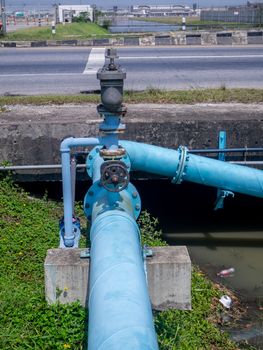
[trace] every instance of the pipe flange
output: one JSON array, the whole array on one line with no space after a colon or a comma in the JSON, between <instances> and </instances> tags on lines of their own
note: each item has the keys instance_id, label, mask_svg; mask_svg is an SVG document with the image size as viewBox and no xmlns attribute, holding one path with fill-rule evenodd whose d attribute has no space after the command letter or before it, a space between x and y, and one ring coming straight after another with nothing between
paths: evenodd
<instances>
[{"instance_id":1,"label":"pipe flange","mask_svg":"<svg viewBox=\"0 0 263 350\"><path fill-rule=\"evenodd\" d=\"M100 156L100 153L103 148L103 146L95 146L89 153L89 154L86 159L86 167L87 173L90 178L92 178L93 174L93 164L96 158L96 157ZM121 158L117 158L126 164L128 170L129 172L131 168L131 164L130 159L126 152L125 153Z\"/></svg>"},{"instance_id":2,"label":"pipe flange","mask_svg":"<svg viewBox=\"0 0 263 350\"><path fill-rule=\"evenodd\" d=\"M123 211L122 207L117 204L119 203L121 204L127 202L127 195L132 204L133 212L136 221L140 215L141 209L141 199L139 194L137 190L133 184L129 183L128 187L124 190L118 193L120 197L116 204L115 209L120 209L120 211ZM109 192L103 188L99 181L96 181L90 188L86 194L84 200L84 212L88 220L91 222L92 218L93 205L97 200L99 196L103 195L103 191L106 195ZM102 210L108 210L110 209L104 208Z\"/></svg>"},{"instance_id":3,"label":"pipe flange","mask_svg":"<svg viewBox=\"0 0 263 350\"><path fill-rule=\"evenodd\" d=\"M177 168L175 177L173 177L172 182L174 184L181 184L185 175L186 175L187 165L187 163L189 159L188 151L187 147L183 146L180 146L178 150L179 154L179 160Z\"/></svg>"},{"instance_id":4,"label":"pipe flange","mask_svg":"<svg viewBox=\"0 0 263 350\"><path fill-rule=\"evenodd\" d=\"M126 150L122 147L120 146L116 149L111 149L101 148L99 154L100 152L100 156L105 160L119 160L126 155Z\"/></svg>"},{"instance_id":5,"label":"pipe flange","mask_svg":"<svg viewBox=\"0 0 263 350\"><path fill-rule=\"evenodd\" d=\"M124 117L126 115L127 111L127 106L123 104L121 104L121 105L117 111L111 112L106 109L103 105L104 104L100 104L97 106L97 110L101 117L105 117L106 115L113 116L119 116Z\"/></svg>"}]
</instances>

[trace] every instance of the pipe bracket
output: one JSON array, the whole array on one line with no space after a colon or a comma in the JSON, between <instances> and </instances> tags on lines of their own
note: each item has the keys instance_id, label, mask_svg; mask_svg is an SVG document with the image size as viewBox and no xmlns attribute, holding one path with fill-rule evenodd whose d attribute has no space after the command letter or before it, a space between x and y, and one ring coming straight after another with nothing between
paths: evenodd
<instances>
[{"instance_id":1,"label":"pipe bracket","mask_svg":"<svg viewBox=\"0 0 263 350\"><path fill-rule=\"evenodd\" d=\"M180 146L178 150L179 154L179 160L176 172L176 175L173 177L172 182L174 184L181 184L185 175L186 175L187 165L187 163L189 159L188 151L187 147L183 146Z\"/></svg>"},{"instance_id":2,"label":"pipe bracket","mask_svg":"<svg viewBox=\"0 0 263 350\"><path fill-rule=\"evenodd\" d=\"M215 211L219 209L223 209L224 205L224 202L225 198L230 196L230 197L234 198L235 194L231 191L226 190L218 189L217 198L214 205L214 209Z\"/></svg>"}]
</instances>

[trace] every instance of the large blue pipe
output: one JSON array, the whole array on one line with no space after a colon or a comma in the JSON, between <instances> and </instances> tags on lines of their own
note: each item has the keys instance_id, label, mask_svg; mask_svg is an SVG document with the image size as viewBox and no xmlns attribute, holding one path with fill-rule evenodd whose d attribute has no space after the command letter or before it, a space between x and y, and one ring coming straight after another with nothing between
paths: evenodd
<instances>
[{"instance_id":1,"label":"large blue pipe","mask_svg":"<svg viewBox=\"0 0 263 350\"><path fill-rule=\"evenodd\" d=\"M138 227L130 212L131 205L127 205L124 211L110 210L96 216L96 209L93 213L93 221L90 234L91 245L90 258L89 297L89 315L88 350L157 350L158 346L154 327L151 307L145 275Z\"/></svg>"},{"instance_id":2,"label":"large blue pipe","mask_svg":"<svg viewBox=\"0 0 263 350\"><path fill-rule=\"evenodd\" d=\"M194 155L189 153L186 158L182 175L183 180L236 192L263 198L263 171L243 166L233 164L205 157ZM138 170L174 178L182 161L180 158L182 155L179 151L145 144L128 141L121 141L120 143L126 150L130 158L132 170Z\"/></svg>"}]
</instances>

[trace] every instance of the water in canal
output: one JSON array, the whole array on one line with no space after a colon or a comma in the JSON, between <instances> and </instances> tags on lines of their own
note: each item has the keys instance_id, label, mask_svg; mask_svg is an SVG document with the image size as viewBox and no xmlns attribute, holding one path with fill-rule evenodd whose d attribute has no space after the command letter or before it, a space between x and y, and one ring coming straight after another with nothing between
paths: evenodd
<instances>
[{"instance_id":1,"label":"water in canal","mask_svg":"<svg viewBox=\"0 0 263 350\"><path fill-rule=\"evenodd\" d=\"M152 32L164 32L175 31L181 28L177 25L164 24L160 23L143 21L133 20L125 18L117 18L112 24L109 29L111 33L131 33Z\"/></svg>"},{"instance_id":2,"label":"water in canal","mask_svg":"<svg viewBox=\"0 0 263 350\"><path fill-rule=\"evenodd\" d=\"M235 327L229 324L227 329L231 334L234 341L247 341L258 349L263 349L263 266L262 262L263 252L263 236L262 221L263 199L236 194L234 198L227 198L224 209L214 211L214 204L216 197L216 189L188 183L184 183L179 186L173 185L166 181L151 181L151 183L138 184L139 191L142 195L144 206L150 209L151 213L160 219L160 225L163 230L165 239L172 245L186 245L188 249L192 262L199 266L211 280L224 286L233 291L243 301L247 311L240 319ZM221 277L217 275L221 270L232 268L236 271L228 277Z\"/></svg>"}]
</instances>

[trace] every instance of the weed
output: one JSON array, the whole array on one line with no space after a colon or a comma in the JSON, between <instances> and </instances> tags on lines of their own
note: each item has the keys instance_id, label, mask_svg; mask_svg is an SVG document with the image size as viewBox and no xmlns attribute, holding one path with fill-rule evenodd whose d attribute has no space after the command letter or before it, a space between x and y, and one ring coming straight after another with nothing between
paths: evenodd
<instances>
[{"instance_id":1,"label":"weed","mask_svg":"<svg viewBox=\"0 0 263 350\"><path fill-rule=\"evenodd\" d=\"M158 89L151 87L144 91L126 91L124 94L124 99L125 103L149 103L184 104L207 103L258 103L263 103L263 89L229 89L222 83L219 89L201 89L179 90L170 91L166 90ZM99 103L101 97L97 94L79 95L44 96L0 96L0 106L17 105L61 105L70 103L74 104Z\"/></svg>"},{"instance_id":2,"label":"weed","mask_svg":"<svg viewBox=\"0 0 263 350\"><path fill-rule=\"evenodd\" d=\"M147 211L143 211L138 221L138 224L140 228L141 236L141 241L143 246L146 245L151 247L156 246L163 246L167 245L165 241L163 241L162 236L162 231L158 228L159 223L157 218L152 217Z\"/></svg>"}]
</instances>

